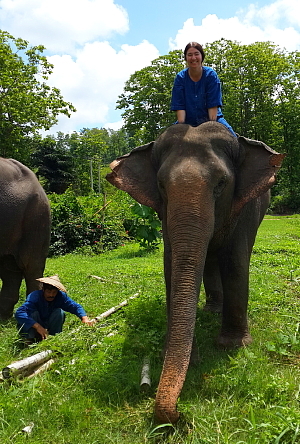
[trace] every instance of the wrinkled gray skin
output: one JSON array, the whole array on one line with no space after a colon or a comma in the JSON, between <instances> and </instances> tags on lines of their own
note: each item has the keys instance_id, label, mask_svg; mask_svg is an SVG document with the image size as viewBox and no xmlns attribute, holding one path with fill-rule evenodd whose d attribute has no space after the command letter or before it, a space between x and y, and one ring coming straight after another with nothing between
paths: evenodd
<instances>
[{"instance_id":1,"label":"wrinkled gray skin","mask_svg":"<svg viewBox=\"0 0 300 444\"><path fill-rule=\"evenodd\" d=\"M19 290L23 276L25 278L27 294L39 288L39 284L35 279L43 275L50 239L50 209L47 197L33 172L16 160L0 158L0 277L2 281L2 286L0 294L0 319L7 319L12 315L14 307L19 298Z\"/></svg>"},{"instance_id":2,"label":"wrinkled gray skin","mask_svg":"<svg viewBox=\"0 0 300 444\"><path fill-rule=\"evenodd\" d=\"M140 203L154 208L162 219L164 244L164 263L167 299L168 328L164 363L155 403L155 416L159 422L176 422L179 416L176 404L186 376L192 348L197 304L202 278L204 282L206 297L206 310L222 311L222 324L218 342L224 347L235 347L249 344L252 340L248 330L247 315L249 271L249 261L257 230L269 203L269 190L275 180L275 176L284 156L275 152L261 142L250 141L242 137L234 138L223 125L215 122L208 122L195 128L184 124L174 125L166 130L156 141L135 149L129 154L119 158L111 164L112 171L106 179L117 187L127 192Z\"/></svg>"}]
</instances>

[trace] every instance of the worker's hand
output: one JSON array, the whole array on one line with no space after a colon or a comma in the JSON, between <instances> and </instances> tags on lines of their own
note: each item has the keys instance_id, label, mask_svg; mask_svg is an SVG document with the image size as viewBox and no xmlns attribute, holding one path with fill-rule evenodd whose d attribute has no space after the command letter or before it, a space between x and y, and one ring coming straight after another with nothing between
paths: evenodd
<instances>
[{"instance_id":1,"label":"worker's hand","mask_svg":"<svg viewBox=\"0 0 300 444\"><path fill-rule=\"evenodd\" d=\"M42 340L47 339L47 338L49 335L48 330L43 327L38 323L36 323L31 327L35 328L35 329L40 336L41 336Z\"/></svg>"},{"instance_id":2,"label":"worker's hand","mask_svg":"<svg viewBox=\"0 0 300 444\"><path fill-rule=\"evenodd\" d=\"M94 319L91 320L87 317L89 316L83 316L81 319L83 323L88 324L86 325L93 326L96 322L96 320Z\"/></svg>"}]
</instances>

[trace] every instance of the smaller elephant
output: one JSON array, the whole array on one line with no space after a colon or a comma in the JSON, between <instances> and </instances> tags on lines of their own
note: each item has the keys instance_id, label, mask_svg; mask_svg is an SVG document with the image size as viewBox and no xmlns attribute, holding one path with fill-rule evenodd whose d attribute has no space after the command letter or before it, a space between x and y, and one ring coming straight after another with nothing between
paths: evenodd
<instances>
[{"instance_id":1,"label":"smaller elephant","mask_svg":"<svg viewBox=\"0 0 300 444\"><path fill-rule=\"evenodd\" d=\"M181 124L170 127L154 142L134 149L130 153L119 158L111 164L112 172L107 175L107 181L127 192L140 203L152 207L162 220L164 245L164 270L166 286L168 325L164 363L155 402L155 415L159 422L176 422L179 415L176 409L176 403L184 382L191 355L200 285L203 279L207 300L205 308L222 312L222 325L218 341L223 347L249 345L252 340L248 327L247 312L249 285L249 261L258 227L268 207L271 187L284 157L261 142L233 136L221 123L207 122L197 127Z\"/></svg>"},{"instance_id":2,"label":"smaller elephant","mask_svg":"<svg viewBox=\"0 0 300 444\"><path fill-rule=\"evenodd\" d=\"M49 200L35 175L31 170L19 162L13 159L0 158L0 277L2 281L2 286L0 294L0 319L4 320L12 316L14 307L19 298L19 290L23 278L25 278L27 294L40 288L36 279L42 277L48 252L50 240L50 229L51 221Z\"/></svg>"}]
</instances>

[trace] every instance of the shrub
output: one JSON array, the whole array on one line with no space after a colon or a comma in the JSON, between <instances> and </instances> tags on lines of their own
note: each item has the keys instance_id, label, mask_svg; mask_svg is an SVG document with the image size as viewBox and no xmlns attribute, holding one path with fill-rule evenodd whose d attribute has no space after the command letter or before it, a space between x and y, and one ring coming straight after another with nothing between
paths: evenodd
<instances>
[{"instance_id":1,"label":"shrub","mask_svg":"<svg viewBox=\"0 0 300 444\"><path fill-rule=\"evenodd\" d=\"M115 248L122 243L125 233L121 222L112 217L107 217L103 203L103 196L96 196L87 198L85 203L84 199L76 197L73 191L69 189L62 195L50 194L49 198L51 206L52 216L51 243L49 252L49 256L66 254L81 249L85 249L85 252L96 253Z\"/></svg>"},{"instance_id":2,"label":"shrub","mask_svg":"<svg viewBox=\"0 0 300 444\"><path fill-rule=\"evenodd\" d=\"M129 235L130 236L135 238L139 242L141 247L148 250L152 250L157 249L161 239L161 223L155 211L151 208L147 206L142 205L138 203L134 203L131 207L132 213L135 215L135 219L128 219L124 221L124 225Z\"/></svg>"}]
</instances>

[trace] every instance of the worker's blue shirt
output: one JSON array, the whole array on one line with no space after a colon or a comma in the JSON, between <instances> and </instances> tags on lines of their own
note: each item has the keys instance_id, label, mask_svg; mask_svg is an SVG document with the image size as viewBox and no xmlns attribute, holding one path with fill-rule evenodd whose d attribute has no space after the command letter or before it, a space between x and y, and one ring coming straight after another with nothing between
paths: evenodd
<instances>
[{"instance_id":1,"label":"worker's blue shirt","mask_svg":"<svg viewBox=\"0 0 300 444\"><path fill-rule=\"evenodd\" d=\"M185 123L186 123L192 126L197 126L202 123L209 120L208 109L211 108L218 107L217 120L223 116L221 109L222 103L221 83L217 74L212 68L203 65L202 70L202 77L198 82L194 82L190 77L187 68L181 71L176 75L172 92L171 111L186 110L186 116Z\"/></svg>"},{"instance_id":2,"label":"worker's blue shirt","mask_svg":"<svg viewBox=\"0 0 300 444\"><path fill-rule=\"evenodd\" d=\"M15 316L19 326L24 325L24 330L27 331L37 322L31 318L31 314L36 311L39 312L43 327L47 328L50 315L55 309L60 308L77 316L81 319L86 313L82 306L68 297L66 293L59 290L53 301L49 302L45 300L42 290L36 290L28 295L26 300L16 311Z\"/></svg>"}]
</instances>

